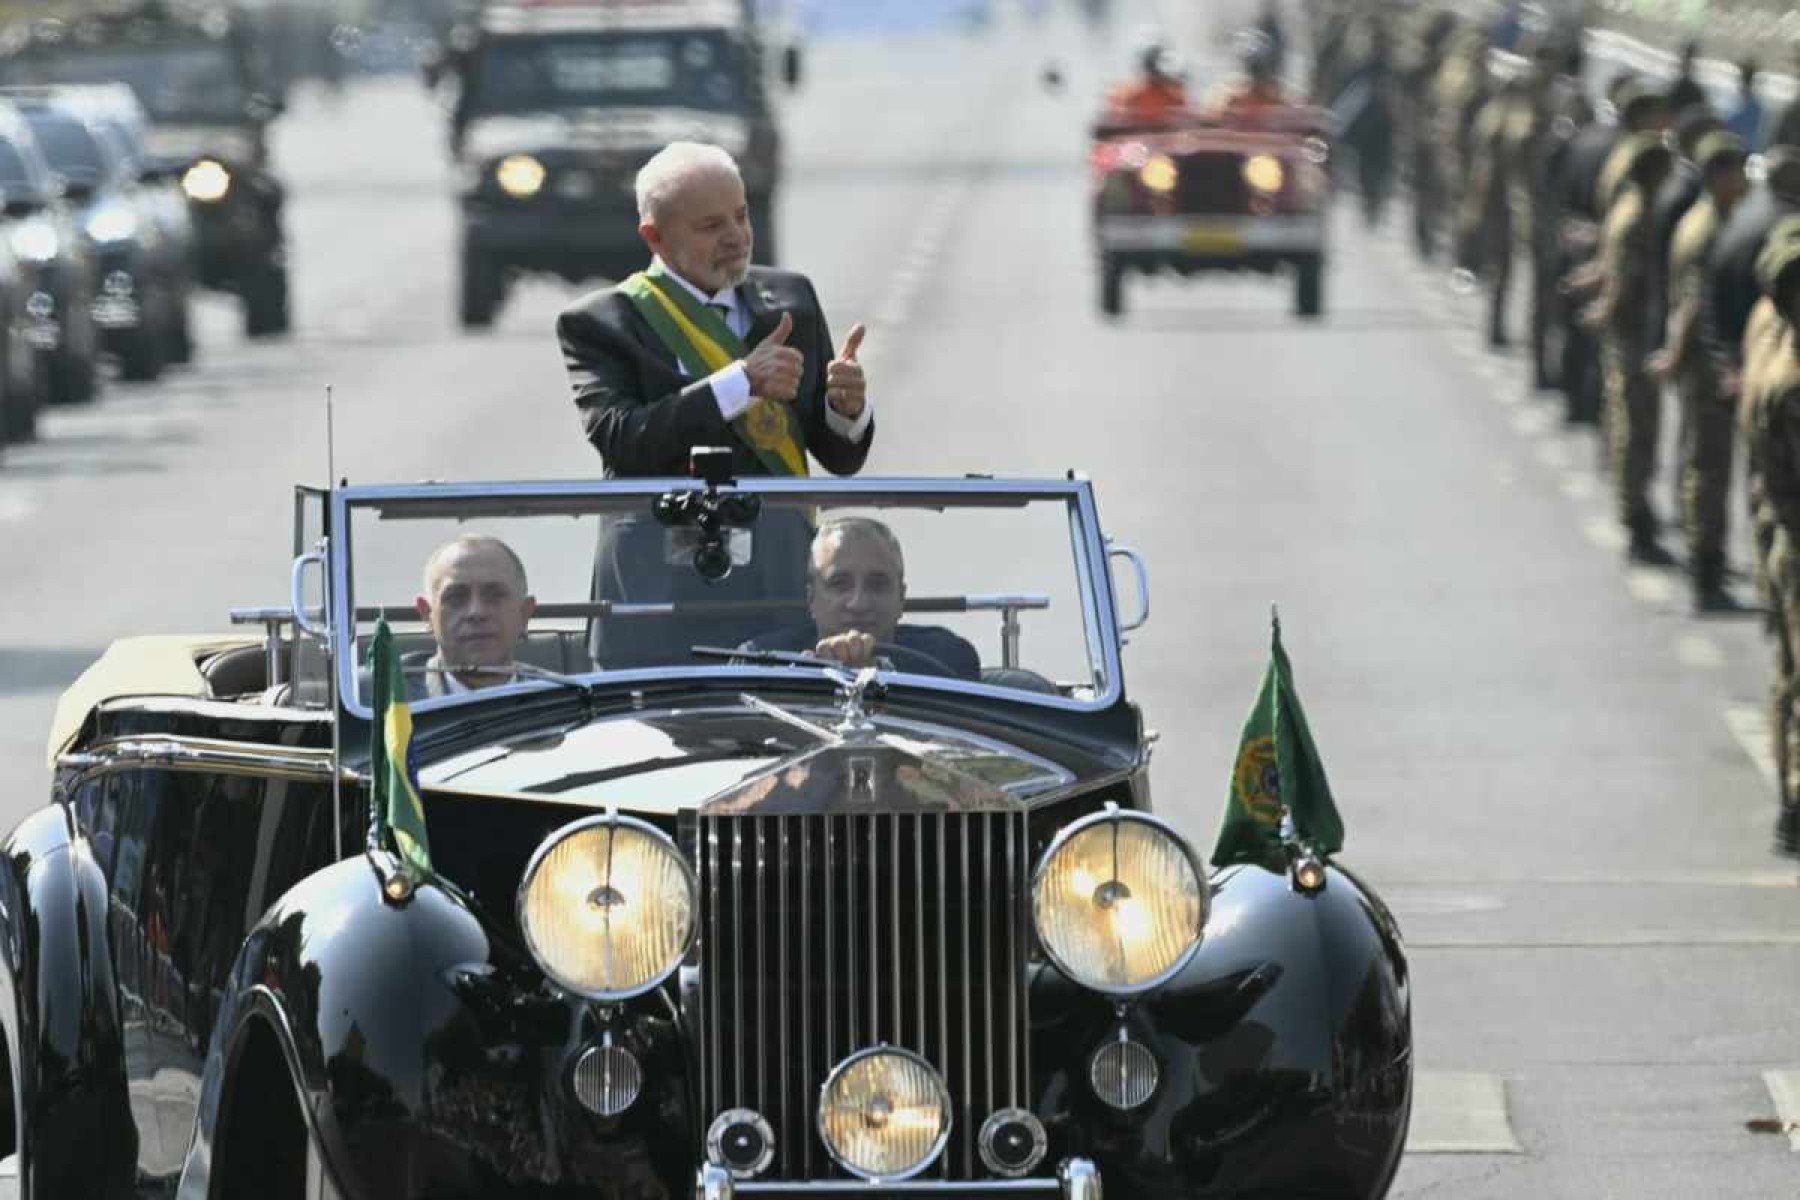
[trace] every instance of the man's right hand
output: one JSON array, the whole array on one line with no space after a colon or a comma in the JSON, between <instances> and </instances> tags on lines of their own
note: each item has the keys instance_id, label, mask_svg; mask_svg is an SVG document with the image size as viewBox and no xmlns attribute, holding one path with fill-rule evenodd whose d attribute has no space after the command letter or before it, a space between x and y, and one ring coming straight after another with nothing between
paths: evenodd
<instances>
[{"instance_id":1,"label":"man's right hand","mask_svg":"<svg viewBox=\"0 0 1800 1200\"><path fill-rule=\"evenodd\" d=\"M816 657L836 661L849 668L858 669L874 665L874 653L877 643L871 635L853 630L819 640L813 652Z\"/></svg>"},{"instance_id":2,"label":"man's right hand","mask_svg":"<svg viewBox=\"0 0 1800 1200\"><path fill-rule=\"evenodd\" d=\"M777 327L747 355L743 362L754 397L792 403L797 396L805 365L804 357L800 351L784 344L794 328L790 313L783 312Z\"/></svg>"}]
</instances>

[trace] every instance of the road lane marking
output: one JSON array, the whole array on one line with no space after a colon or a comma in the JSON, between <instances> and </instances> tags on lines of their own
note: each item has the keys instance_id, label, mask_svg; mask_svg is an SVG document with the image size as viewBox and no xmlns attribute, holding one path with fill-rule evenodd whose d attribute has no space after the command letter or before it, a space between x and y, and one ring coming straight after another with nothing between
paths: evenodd
<instances>
[{"instance_id":1,"label":"road lane marking","mask_svg":"<svg viewBox=\"0 0 1800 1200\"><path fill-rule=\"evenodd\" d=\"M1586 500L1595 495L1598 485L1592 476L1577 470L1572 470L1561 479L1559 486L1564 495L1576 500ZM1623 541L1622 534L1618 541L1622 547Z\"/></svg>"},{"instance_id":2,"label":"road lane marking","mask_svg":"<svg viewBox=\"0 0 1800 1200\"><path fill-rule=\"evenodd\" d=\"M1524 1153L1509 1123L1505 1081L1496 1075L1472 1073L1421 1071L1415 1073L1410 1129L1405 1149L1411 1154L1519 1154Z\"/></svg>"},{"instance_id":3,"label":"road lane marking","mask_svg":"<svg viewBox=\"0 0 1800 1200\"><path fill-rule=\"evenodd\" d=\"M1722 668L1725 664L1724 654L1715 640L1705 634L1691 632L1682 634L1677 640L1676 649L1677 658L1683 665L1699 669L1714 670Z\"/></svg>"},{"instance_id":4,"label":"road lane marking","mask_svg":"<svg viewBox=\"0 0 1800 1200\"><path fill-rule=\"evenodd\" d=\"M1583 524L1584 533L1590 541L1604 549L1617 551L1625 548L1627 541L1625 531L1610 517L1594 517Z\"/></svg>"},{"instance_id":5,"label":"road lane marking","mask_svg":"<svg viewBox=\"0 0 1800 1200\"><path fill-rule=\"evenodd\" d=\"M1774 1103L1777 1115L1788 1127L1788 1138L1791 1152L1800 1152L1800 1069L1772 1070L1763 1072L1763 1079Z\"/></svg>"},{"instance_id":6,"label":"road lane marking","mask_svg":"<svg viewBox=\"0 0 1800 1200\"><path fill-rule=\"evenodd\" d=\"M1724 711L1724 720L1733 737L1749 758L1771 791L1779 791L1778 770L1772 747L1772 730L1768 713L1763 709L1746 706L1735 706Z\"/></svg>"}]
</instances>

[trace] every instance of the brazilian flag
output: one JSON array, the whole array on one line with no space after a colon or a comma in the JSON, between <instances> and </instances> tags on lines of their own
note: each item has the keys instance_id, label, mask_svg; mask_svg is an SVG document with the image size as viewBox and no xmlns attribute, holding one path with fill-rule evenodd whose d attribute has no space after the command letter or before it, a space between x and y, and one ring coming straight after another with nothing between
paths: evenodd
<instances>
[{"instance_id":1,"label":"brazilian flag","mask_svg":"<svg viewBox=\"0 0 1800 1200\"><path fill-rule=\"evenodd\" d=\"M1281 643L1279 618L1273 618L1270 658L1256 701L1244 727L1230 785L1227 806L1211 861L1217 867L1239 862L1265 864L1282 854L1282 818L1290 816L1296 838L1322 857L1342 850L1344 829L1294 685L1291 665Z\"/></svg>"},{"instance_id":2,"label":"brazilian flag","mask_svg":"<svg viewBox=\"0 0 1800 1200\"><path fill-rule=\"evenodd\" d=\"M373 693L372 710L375 718L371 733L371 767L373 819L379 831L387 832L403 865L418 877L429 877L432 872L424 811L409 760L412 725L401 666L388 625L382 620L377 623L369 654Z\"/></svg>"}]
</instances>

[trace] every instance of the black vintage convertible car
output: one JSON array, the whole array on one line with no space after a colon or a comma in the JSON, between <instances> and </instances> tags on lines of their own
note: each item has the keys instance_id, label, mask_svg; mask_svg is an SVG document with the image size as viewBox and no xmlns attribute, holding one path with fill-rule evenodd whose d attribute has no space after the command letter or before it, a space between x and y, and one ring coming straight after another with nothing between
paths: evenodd
<instances>
[{"instance_id":1,"label":"black vintage convertible car","mask_svg":"<svg viewBox=\"0 0 1800 1200\"><path fill-rule=\"evenodd\" d=\"M1121 674L1122 634L1149 614L1142 562L1104 537L1087 482L972 479L442 484L297 490L290 603L233 612L245 636L131 638L117 644L62 698L53 735L54 797L10 835L0 876L0 1005L5 1145L25 1196L340 1197L987 1196L1380 1197L1404 1147L1412 1083L1408 966L1393 918L1353 874L1298 853L1213 871L1148 803L1148 741ZM414 601L435 550L466 534L500 539L523 563L537 607L491 686L440 655ZM809 534L850 517L884 531L900 624L861 669L767 647L817 617L820 589L836 587ZM424 828L401 846L392 796L417 795ZM411 712L378 703L373 680L404 676ZM390 671L371 675L370 640L397 647Z\"/></svg>"}]
</instances>

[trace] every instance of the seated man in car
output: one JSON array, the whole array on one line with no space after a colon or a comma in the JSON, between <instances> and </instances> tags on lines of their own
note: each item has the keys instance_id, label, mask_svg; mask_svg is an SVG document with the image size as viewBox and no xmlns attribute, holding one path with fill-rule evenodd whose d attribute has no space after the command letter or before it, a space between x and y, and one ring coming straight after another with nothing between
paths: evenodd
<instances>
[{"instance_id":1,"label":"seated man in car","mask_svg":"<svg viewBox=\"0 0 1800 1200\"><path fill-rule=\"evenodd\" d=\"M1188 97L1171 52L1160 42L1153 42L1141 50L1139 58L1141 70L1140 76L1111 90L1104 101L1108 119L1134 123L1155 123L1181 114L1187 107Z\"/></svg>"},{"instance_id":2,"label":"seated man in car","mask_svg":"<svg viewBox=\"0 0 1800 1200\"><path fill-rule=\"evenodd\" d=\"M744 649L810 652L854 668L875 665L878 658L887 658L898 671L980 679L980 660L973 645L943 627L901 624L906 594L903 551L889 526L868 517L842 516L824 519L812 541L806 591L811 623L766 634L745 643Z\"/></svg>"},{"instance_id":3,"label":"seated man in car","mask_svg":"<svg viewBox=\"0 0 1800 1200\"><path fill-rule=\"evenodd\" d=\"M401 657L409 700L460 694L516 681L514 657L537 603L529 593L523 562L505 542L490 536L466 535L441 545L428 559L424 575L424 592L415 599L416 612L430 625L438 647L434 653L416 652Z\"/></svg>"}]
</instances>

